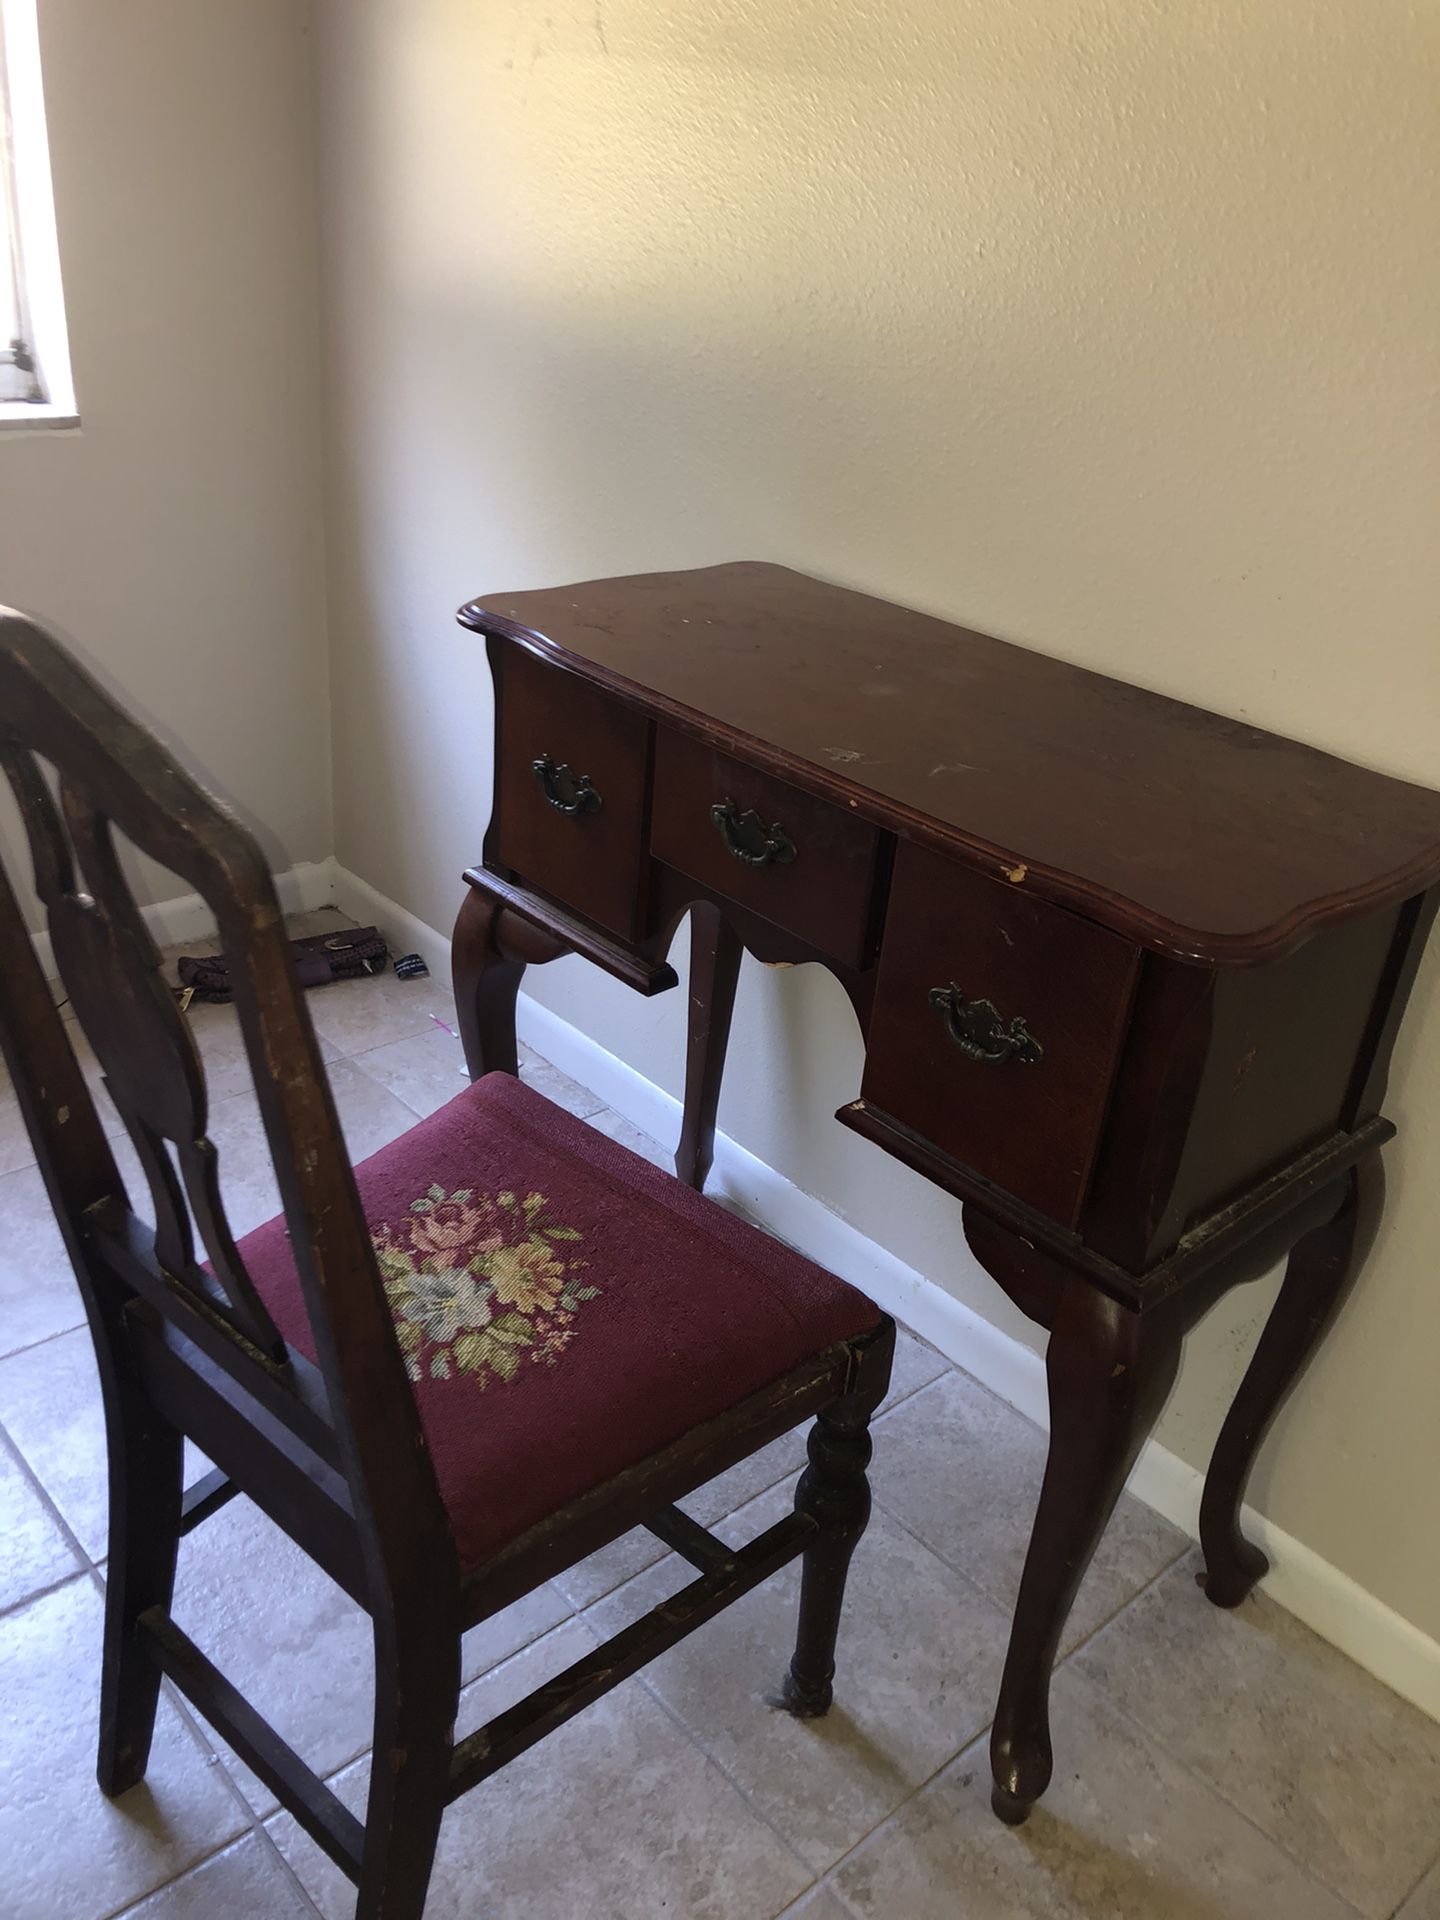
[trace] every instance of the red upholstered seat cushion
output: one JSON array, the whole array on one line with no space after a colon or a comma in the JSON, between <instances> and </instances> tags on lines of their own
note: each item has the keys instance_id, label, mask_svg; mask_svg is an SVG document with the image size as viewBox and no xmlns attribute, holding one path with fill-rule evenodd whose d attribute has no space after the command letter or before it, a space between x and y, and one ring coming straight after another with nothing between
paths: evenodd
<instances>
[{"instance_id":1,"label":"red upholstered seat cushion","mask_svg":"<svg viewBox=\"0 0 1440 1920\"><path fill-rule=\"evenodd\" d=\"M821 1351L876 1324L879 1312L856 1291L505 1075L492 1073L357 1168L357 1181L462 1566L476 1566L529 1527ZM313 1359L315 1351L281 1217L246 1235L238 1249L286 1339Z\"/></svg>"}]
</instances>

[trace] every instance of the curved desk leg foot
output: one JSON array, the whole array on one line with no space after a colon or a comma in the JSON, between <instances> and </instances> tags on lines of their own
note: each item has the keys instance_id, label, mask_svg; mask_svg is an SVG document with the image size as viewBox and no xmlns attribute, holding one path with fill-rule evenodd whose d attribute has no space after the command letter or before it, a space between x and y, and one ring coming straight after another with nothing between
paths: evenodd
<instances>
[{"instance_id":1,"label":"curved desk leg foot","mask_svg":"<svg viewBox=\"0 0 1440 1920\"><path fill-rule=\"evenodd\" d=\"M510 912L481 887L471 884L458 914L452 937L452 981L462 1044L472 1080L492 1071L519 1074L515 1018L516 999L527 963L544 963L569 951L564 944Z\"/></svg>"},{"instance_id":2,"label":"curved desk leg foot","mask_svg":"<svg viewBox=\"0 0 1440 1920\"><path fill-rule=\"evenodd\" d=\"M1032 1803L1010 1793L998 1785L993 1785L991 1799L992 1812L1006 1825L1017 1826L1024 1824L1031 1810Z\"/></svg>"},{"instance_id":3,"label":"curved desk leg foot","mask_svg":"<svg viewBox=\"0 0 1440 1920\"><path fill-rule=\"evenodd\" d=\"M1248 1479L1265 1434L1334 1320L1372 1245L1383 1204L1385 1174L1377 1151L1352 1170L1341 1205L1331 1220L1301 1238L1290 1253L1283 1285L1235 1399L1221 1429L1205 1483L1199 1528L1205 1560L1204 1592L1218 1607L1238 1607L1269 1568L1267 1556L1241 1533L1240 1512Z\"/></svg>"},{"instance_id":4,"label":"curved desk leg foot","mask_svg":"<svg viewBox=\"0 0 1440 1920\"><path fill-rule=\"evenodd\" d=\"M682 1131L675 1159L676 1174L681 1182L702 1191L713 1160L714 1131L742 951L739 939L716 907L704 902L692 909L686 1080Z\"/></svg>"},{"instance_id":5,"label":"curved desk leg foot","mask_svg":"<svg viewBox=\"0 0 1440 1920\"><path fill-rule=\"evenodd\" d=\"M1047 1356L1051 1435L1047 1466L1018 1597L991 1743L994 1812L1009 1824L1020 1825L1049 1783L1052 1767L1048 1709L1051 1675L1063 1629L1079 1586L1135 1460L1162 1407L1179 1369L1181 1325L1163 1306L1143 1316L1123 1308L1080 1279L1068 1285L1059 1302Z\"/></svg>"}]
</instances>

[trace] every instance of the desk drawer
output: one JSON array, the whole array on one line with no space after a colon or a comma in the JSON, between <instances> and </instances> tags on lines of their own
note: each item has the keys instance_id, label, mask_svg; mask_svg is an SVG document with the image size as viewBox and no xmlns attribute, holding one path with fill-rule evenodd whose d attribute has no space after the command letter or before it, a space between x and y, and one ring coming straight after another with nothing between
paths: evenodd
<instances>
[{"instance_id":1,"label":"desk drawer","mask_svg":"<svg viewBox=\"0 0 1440 1920\"><path fill-rule=\"evenodd\" d=\"M1026 894L1021 887L984 876L907 842L898 848L867 1051L862 1097L951 1156L1062 1224L1074 1225L1088 1179L1128 1018L1138 961L1137 950L1119 936Z\"/></svg>"},{"instance_id":2,"label":"desk drawer","mask_svg":"<svg viewBox=\"0 0 1440 1920\"><path fill-rule=\"evenodd\" d=\"M496 669L498 713L494 857L531 885L604 928L626 937L634 933L645 852L644 826L650 723L599 689L511 644L491 649Z\"/></svg>"},{"instance_id":3,"label":"desk drawer","mask_svg":"<svg viewBox=\"0 0 1440 1920\"><path fill-rule=\"evenodd\" d=\"M651 844L653 856L737 904L749 908L845 965L861 965L868 956L879 831L841 809L700 743L661 728L657 734Z\"/></svg>"}]
</instances>

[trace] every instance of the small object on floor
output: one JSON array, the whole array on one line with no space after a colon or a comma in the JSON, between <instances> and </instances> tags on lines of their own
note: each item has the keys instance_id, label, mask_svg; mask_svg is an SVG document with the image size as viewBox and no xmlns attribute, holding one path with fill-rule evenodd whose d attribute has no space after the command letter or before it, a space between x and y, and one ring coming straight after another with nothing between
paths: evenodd
<instances>
[{"instance_id":1,"label":"small object on floor","mask_svg":"<svg viewBox=\"0 0 1440 1920\"><path fill-rule=\"evenodd\" d=\"M422 957L417 952L396 958L394 965L395 975L403 980L428 977L428 968Z\"/></svg>"},{"instance_id":2,"label":"small object on floor","mask_svg":"<svg viewBox=\"0 0 1440 1920\"><path fill-rule=\"evenodd\" d=\"M344 928L335 933L307 936L292 940L290 946L300 984L307 989L334 981L383 973L389 952L376 927ZM179 994L183 1012L193 998L212 1003L228 1003L232 997L229 962L224 955L182 956L178 961Z\"/></svg>"}]
</instances>

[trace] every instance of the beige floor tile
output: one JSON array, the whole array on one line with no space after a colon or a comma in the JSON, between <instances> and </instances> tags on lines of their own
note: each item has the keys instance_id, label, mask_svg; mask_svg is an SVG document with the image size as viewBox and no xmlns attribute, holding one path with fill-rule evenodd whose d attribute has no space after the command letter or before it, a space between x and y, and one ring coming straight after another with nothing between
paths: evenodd
<instances>
[{"instance_id":1,"label":"beige floor tile","mask_svg":"<svg viewBox=\"0 0 1440 1920\"><path fill-rule=\"evenodd\" d=\"M286 1869L263 1840L248 1836L122 1914L116 1920L223 1920L287 1920L313 1920L313 1908L297 1889Z\"/></svg>"},{"instance_id":2,"label":"beige floor tile","mask_svg":"<svg viewBox=\"0 0 1440 1920\"><path fill-rule=\"evenodd\" d=\"M794 1647L801 1567L796 1561L647 1668L646 1680L813 1871L822 1873L978 1733L989 1722L1009 1623L979 1591L882 1514L875 1517L852 1562L838 1649L835 1705L822 1721L800 1721L776 1708L776 1696ZM696 1576L673 1557L591 1608L586 1621L607 1636ZM724 1538L739 1543L781 1518L790 1502L777 1488L737 1514L720 1529Z\"/></svg>"},{"instance_id":3,"label":"beige floor tile","mask_svg":"<svg viewBox=\"0 0 1440 1920\"><path fill-rule=\"evenodd\" d=\"M790 1907L786 1908L777 1920L851 1920L849 1915L828 1886L817 1886Z\"/></svg>"},{"instance_id":4,"label":"beige floor tile","mask_svg":"<svg viewBox=\"0 0 1440 1920\"><path fill-rule=\"evenodd\" d=\"M904 1328L897 1326L897 1338L890 1387L879 1411L880 1417L895 1408L901 1401L951 1369L951 1363L941 1354Z\"/></svg>"},{"instance_id":5,"label":"beige floor tile","mask_svg":"<svg viewBox=\"0 0 1440 1920\"><path fill-rule=\"evenodd\" d=\"M1190 1555L1081 1653L1079 1663L1119 1706L1227 1797L1252 1821L1373 1920L1386 1920L1436 1853L1440 1799L1440 1727L1262 1596L1229 1613L1210 1606L1194 1582L1199 1555Z\"/></svg>"},{"instance_id":6,"label":"beige floor tile","mask_svg":"<svg viewBox=\"0 0 1440 1920\"><path fill-rule=\"evenodd\" d=\"M108 1492L105 1429L98 1373L88 1328L83 1328L0 1362L0 1420L91 1559L99 1561L107 1551ZM188 1485L209 1469L209 1461L187 1441L185 1475Z\"/></svg>"},{"instance_id":7,"label":"beige floor tile","mask_svg":"<svg viewBox=\"0 0 1440 1920\"><path fill-rule=\"evenodd\" d=\"M221 1199L232 1234L238 1238L279 1211L279 1196L262 1121L254 1094L246 1090L212 1102L208 1114L208 1135L216 1148ZM149 1219L152 1212L146 1187L142 1184L131 1195L136 1212ZM342 1075L349 1070L340 1062L333 1071Z\"/></svg>"},{"instance_id":8,"label":"beige floor tile","mask_svg":"<svg viewBox=\"0 0 1440 1920\"><path fill-rule=\"evenodd\" d=\"M23 1120L18 1098L8 1075L0 1074L0 1174L34 1164L35 1157L30 1137ZM103 1071L82 1031L74 1021L66 1021L65 1032L97 1109L103 1130L108 1138L114 1140L124 1132L123 1124L103 1085Z\"/></svg>"},{"instance_id":9,"label":"beige floor tile","mask_svg":"<svg viewBox=\"0 0 1440 1920\"><path fill-rule=\"evenodd\" d=\"M966 1573L1006 1611L1013 1609L1044 1469L1046 1442L1040 1431L957 1369L952 1370L896 1407L877 1436L872 1481L879 1502L943 1557ZM1123 1495L1082 1585L1062 1642L1062 1655L1102 1624L1185 1549L1185 1537L1133 1498Z\"/></svg>"},{"instance_id":10,"label":"beige floor tile","mask_svg":"<svg viewBox=\"0 0 1440 1920\"><path fill-rule=\"evenodd\" d=\"M457 1036L444 1027L432 1023L430 1030L353 1055L354 1062L387 1087L421 1116L427 1116L456 1096L468 1084L463 1049ZM521 1046L519 1059L521 1080L564 1109L583 1118L599 1111L604 1102L525 1046Z\"/></svg>"},{"instance_id":11,"label":"beige floor tile","mask_svg":"<svg viewBox=\"0 0 1440 1920\"><path fill-rule=\"evenodd\" d=\"M269 1146L257 1102L250 1092L218 1102L211 1112L210 1135L217 1148L221 1193L231 1228L237 1238L278 1213L280 1203ZM338 1060L327 1068L348 1152L356 1165L415 1125L415 1113L385 1087L349 1060Z\"/></svg>"},{"instance_id":12,"label":"beige floor tile","mask_svg":"<svg viewBox=\"0 0 1440 1920\"><path fill-rule=\"evenodd\" d=\"M84 1320L78 1292L36 1169L0 1176L0 1341L9 1352ZM279 1211L278 1189L258 1104L252 1091L242 1091L211 1102L208 1131L217 1148L222 1198L233 1234L238 1238ZM357 1164L414 1126L417 1115L382 1084L352 1062L336 1058L327 1068L347 1150ZM137 1213L149 1218L149 1193L128 1140L116 1139L111 1143ZM211 1008L209 1013L230 1014L229 1008Z\"/></svg>"},{"instance_id":13,"label":"beige floor tile","mask_svg":"<svg viewBox=\"0 0 1440 1920\"><path fill-rule=\"evenodd\" d=\"M608 1107L588 1115L588 1124L668 1173L674 1174L674 1146L659 1143Z\"/></svg>"},{"instance_id":14,"label":"beige floor tile","mask_svg":"<svg viewBox=\"0 0 1440 1920\"><path fill-rule=\"evenodd\" d=\"M434 1016L455 1027L454 1001L449 982L432 977L406 982L389 973L351 981L338 981L310 993L307 1002L316 1031L346 1056L434 1030Z\"/></svg>"},{"instance_id":15,"label":"beige floor tile","mask_svg":"<svg viewBox=\"0 0 1440 1920\"><path fill-rule=\"evenodd\" d=\"M806 1464L806 1444L811 1422L806 1421L695 1490L680 1504L704 1526L712 1527L767 1490L783 1484L787 1506L791 1501L795 1485Z\"/></svg>"},{"instance_id":16,"label":"beige floor tile","mask_svg":"<svg viewBox=\"0 0 1440 1920\"><path fill-rule=\"evenodd\" d=\"M1440 1920L1440 1865L1436 1865L1400 1908L1395 1920Z\"/></svg>"},{"instance_id":17,"label":"beige floor tile","mask_svg":"<svg viewBox=\"0 0 1440 1920\"><path fill-rule=\"evenodd\" d=\"M793 1856L648 1694L632 1679L452 1806L445 1817L425 1916L433 1920L608 1920L769 1920L804 1890L808 1877ZM568 1623L467 1692L460 1730L477 1725L589 1650L594 1643L577 1623ZM354 1897L347 1884L285 1815L271 1829L326 1920L350 1920ZM362 1761L335 1784L343 1799L361 1814L368 1767Z\"/></svg>"},{"instance_id":18,"label":"beige floor tile","mask_svg":"<svg viewBox=\"0 0 1440 1920\"><path fill-rule=\"evenodd\" d=\"M370 1744L373 1714L373 1644L368 1616L248 1500L239 1498L182 1542L174 1618L312 1768L324 1776L349 1763ZM569 1606L555 1589L545 1586L465 1636L461 1671L469 1680L539 1637L569 1615ZM276 1807L275 1797L208 1730L250 1803L263 1815Z\"/></svg>"},{"instance_id":19,"label":"beige floor tile","mask_svg":"<svg viewBox=\"0 0 1440 1920\"><path fill-rule=\"evenodd\" d=\"M191 1001L185 1016L202 1059L211 1106L238 1094L253 1092L253 1081L237 1010L233 1004L203 1002ZM322 1060L330 1063L342 1057L339 1050L318 1031L317 1042Z\"/></svg>"},{"instance_id":20,"label":"beige floor tile","mask_svg":"<svg viewBox=\"0 0 1440 1920\"><path fill-rule=\"evenodd\" d=\"M37 1169L31 1168L0 1176L0 1352L12 1352L82 1323L85 1314ZM218 1148L222 1195L232 1230L238 1237L278 1212L279 1202L268 1146L254 1093L245 1090L212 1101L208 1129ZM375 1079L351 1063L336 1059L328 1068L348 1151L357 1163L408 1130L416 1114ZM148 1191L128 1142L118 1138L111 1142L137 1212L149 1217ZM233 1009L209 1006L200 1015L202 1033L211 1034L211 1016L234 1022ZM238 1029L213 1041L221 1058L239 1045ZM231 1084L240 1070L238 1052L218 1077L218 1085Z\"/></svg>"},{"instance_id":21,"label":"beige floor tile","mask_svg":"<svg viewBox=\"0 0 1440 1920\"><path fill-rule=\"evenodd\" d=\"M444 1028L432 1024L429 1030L352 1056L354 1063L405 1103L415 1115L426 1117L459 1095L469 1083L460 1041Z\"/></svg>"},{"instance_id":22,"label":"beige floor tile","mask_svg":"<svg viewBox=\"0 0 1440 1920\"><path fill-rule=\"evenodd\" d=\"M252 1093L253 1084L237 1012L232 1004L207 1003L193 1000L185 1016L202 1059L211 1108L235 1095ZM0 1085L0 1174L34 1163L34 1155L14 1091L7 1078ZM103 1070L76 1022L70 1021L66 1029L85 1078L95 1098L105 1132L112 1139L124 1133L123 1124L103 1087ZM341 1051L321 1033L316 1032L321 1058L328 1062L341 1059Z\"/></svg>"},{"instance_id":23,"label":"beige floor tile","mask_svg":"<svg viewBox=\"0 0 1440 1920\"><path fill-rule=\"evenodd\" d=\"M0 1362L0 1421L86 1552L95 1560L105 1555L108 1504L104 1423L99 1384L89 1329L81 1328Z\"/></svg>"},{"instance_id":24,"label":"beige floor tile","mask_svg":"<svg viewBox=\"0 0 1440 1920\"><path fill-rule=\"evenodd\" d=\"M78 1571L80 1562L37 1493L6 1447L0 1444L0 1612Z\"/></svg>"},{"instance_id":25,"label":"beige floor tile","mask_svg":"<svg viewBox=\"0 0 1440 1920\"><path fill-rule=\"evenodd\" d=\"M10 1354L85 1322L85 1311L39 1170L33 1167L0 1177L0 1355ZM110 1138L110 1148L121 1178L132 1198L148 1192L130 1141L121 1134Z\"/></svg>"},{"instance_id":26,"label":"beige floor tile","mask_svg":"<svg viewBox=\"0 0 1440 1920\"><path fill-rule=\"evenodd\" d=\"M555 1104L583 1119L602 1110L604 1102L588 1089L522 1043L519 1048L520 1079Z\"/></svg>"},{"instance_id":27,"label":"beige floor tile","mask_svg":"<svg viewBox=\"0 0 1440 1920\"><path fill-rule=\"evenodd\" d=\"M667 1549L643 1528L635 1528L555 1577L555 1584L574 1606L582 1608L590 1605L663 1558Z\"/></svg>"},{"instance_id":28,"label":"beige floor tile","mask_svg":"<svg viewBox=\"0 0 1440 1920\"><path fill-rule=\"evenodd\" d=\"M835 1871L833 1887L858 1920L1032 1920L1351 1920L1350 1911L1224 1802L1117 1714L1098 1690L1068 1669L1057 1675L1052 1709L1058 1765L1051 1791L1023 1828L1007 1828L991 1814L985 1741L979 1741Z\"/></svg>"},{"instance_id":29,"label":"beige floor tile","mask_svg":"<svg viewBox=\"0 0 1440 1920\"><path fill-rule=\"evenodd\" d=\"M253 1083L238 1014L233 1004L192 1001L184 1015L201 1058L210 1108L226 1100L253 1091ZM95 1095L107 1134L113 1138L124 1128L102 1085L103 1069L74 1023L69 1028L81 1068ZM327 1062L341 1058L337 1048L317 1034L320 1054Z\"/></svg>"},{"instance_id":30,"label":"beige floor tile","mask_svg":"<svg viewBox=\"0 0 1440 1920\"><path fill-rule=\"evenodd\" d=\"M0 1743L0 1861L3 1865L3 1911L9 1920L87 1920L116 1912L172 1878L242 1830L244 1815L218 1768L211 1767L168 1701L162 1701L147 1780L114 1804L101 1795L94 1774L102 1612L100 1598L89 1579L75 1581L0 1619L0 1690L4 1735Z\"/></svg>"},{"instance_id":31,"label":"beige floor tile","mask_svg":"<svg viewBox=\"0 0 1440 1920\"><path fill-rule=\"evenodd\" d=\"M18 1097L7 1077L0 1084L0 1176L34 1164L35 1157L32 1144L22 1116Z\"/></svg>"},{"instance_id":32,"label":"beige floor tile","mask_svg":"<svg viewBox=\"0 0 1440 1920\"><path fill-rule=\"evenodd\" d=\"M327 1069L347 1148L354 1164L358 1164L411 1129L417 1116L406 1104L352 1061L342 1060Z\"/></svg>"},{"instance_id":33,"label":"beige floor tile","mask_svg":"<svg viewBox=\"0 0 1440 1920\"><path fill-rule=\"evenodd\" d=\"M210 1110L226 1099L253 1093L253 1081L237 1011L232 1004L207 1003L193 1000L184 1015L201 1058Z\"/></svg>"},{"instance_id":34,"label":"beige floor tile","mask_svg":"<svg viewBox=\"0 0 1440 1920\"><path fill-rule=\"evenodd\" d=\"M807 1434L811 1423L807 1421L695 1491L680 1503L700 1524L711 1527L742 1505L783 1480L792 1486L805 1467ZM556 1583L577 1607L585 1607L661 1559L666 1549L643 1529L635 1529L557 1577ZM902 1329L899 1333L891 1391L884 1405L885 1411L949 1367L944 1358ZM874 1440L877 1448L888 1445L877 1423Z\"/></svg>"},{"instance_id":35,"label":"beige floor tile","mask_svg":"<svg viewBox=\"0 0 1440 1920\"><path fill-rule=\"evenodd\" d=\"M464 1690L457 1719L456 1736L462 1738L488 1719L514 1705L535 1687L552 1678L593 1649L594 1637L573 1616ZM350 1920L354 1894L343 1876L298 1827L289 1813L277 1813L267 1820L266 1829L324 1916ZM367 1753L331 1778L329 1784L358 1817L364 1818L371 1755ZM432 1907L445 1914L438 1865L427 1904L427 1920L433 1920ZM442 1845L456 1822L457 1811L447 1814ZM471 1803L487 1791L487 1782L466 1799ZM475 1901L485 1884L477 1879Z\"/></svg>"},{"instance_id":36,"label":"beige floor tile","mask_svg":"<svg viewBox=\"0 0 1440 1920\"><path fill-rule=\"evenodd\" d=\"M13 1353L82 1323L85 1316L80 1294L38 1169L31 1167L0 1176L0 1353Z\"/></svg>"},{"instance_id":37,"label":"beige floor tile","mask_svg":"<svg viewBox=\"0 0 1440 1920\"><path fill-rule=\"evenodd\" d=\"M237 1238L272 1214L278 1204L278 1195L261 1119L253 1091L243 1091L210 1103L208 1118L208 1136L216 1147L222 1200L233 1235Z\"/></svg>"}]
</instances>

